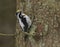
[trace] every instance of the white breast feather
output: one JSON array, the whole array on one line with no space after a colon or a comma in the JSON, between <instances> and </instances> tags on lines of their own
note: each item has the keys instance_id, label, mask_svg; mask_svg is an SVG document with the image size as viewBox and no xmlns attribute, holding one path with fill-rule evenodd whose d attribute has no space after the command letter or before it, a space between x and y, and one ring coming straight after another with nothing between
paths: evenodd
<instances>
[{"instance_id":1,"label":"white breast feather","mask_svg":"<svg viewBox=\"0 0 60 47\"><path fill-rule=\"evenodd\" d=\"M19 23L21 27L23 30L24 32L24 25L21 21L21 19L19 19Z\"/></svg>"}]
</instances>

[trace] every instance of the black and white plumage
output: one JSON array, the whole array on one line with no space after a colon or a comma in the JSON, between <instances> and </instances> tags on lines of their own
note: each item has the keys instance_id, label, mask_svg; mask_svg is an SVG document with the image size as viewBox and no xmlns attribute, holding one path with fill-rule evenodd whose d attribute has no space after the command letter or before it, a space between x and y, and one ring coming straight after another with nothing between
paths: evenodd
<instances>
[{"instance_id":1,"label":"black and white plumage","mask_svg":"<svg viewBox=\"0 0 60 47\"><path fill-rule=\"evenodd\" d=\"M16 12L16 15L18 20L21 27L24 32L28 32L28 30L31 26L32 23L30 17L25 14L21 12ZM27 36L26 34L25 39Z\"/></svg>"}]
</instances>

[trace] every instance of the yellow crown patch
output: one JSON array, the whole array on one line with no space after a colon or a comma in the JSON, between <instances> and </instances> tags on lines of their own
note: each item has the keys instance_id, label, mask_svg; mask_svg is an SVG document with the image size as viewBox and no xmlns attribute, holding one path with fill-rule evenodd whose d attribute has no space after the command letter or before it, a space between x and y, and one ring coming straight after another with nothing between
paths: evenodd
<instances>
[{"instance_id":1,"label":"yellow crown patch","mask_svg":"<svg viewBox=\"0 0 60 47\"><path fill-rule=\"evenodd\" d=\"M15 11L18 12L20 12L20 10Z\"/></svg>"}]
</instances>

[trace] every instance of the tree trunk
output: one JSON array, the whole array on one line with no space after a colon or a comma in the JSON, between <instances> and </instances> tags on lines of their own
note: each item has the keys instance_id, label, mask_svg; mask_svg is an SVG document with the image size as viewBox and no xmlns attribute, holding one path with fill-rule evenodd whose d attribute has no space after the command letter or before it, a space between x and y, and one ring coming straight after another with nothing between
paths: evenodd
<instances>
[{"instance_id":1,"label":"tree trunk","mask_svg":"<svg viewBox=\"0 0 60 47\"><path fill-rule=\"evenodd\" d=\"M23 3L25 3L24 5L20 5L24 7L24 11L23 12L25 11L26 14L30 15L32 17L32 16L35 16L35 21L34 21L34 24L36 26L38 25L38 23L41 23L42 25L41 25L43 28L42 28L42 37L41 36L35 36L35 38L34 37L30 37L29 41L26 43L26 47L60 47L60 1L59 0L24 0L25 2L23 2ZM40 30L41 31L41 28L39 28L39 30L38 30L38 27L37 30L36 30L37 32L36 33ZM20 44L21 47L25 47L25 46L23 46L22 44ZM20 43L22 43L23 41L20 41ZM39 41L36 40L39 39ZM19 35L22 36L22 35ZM25 5L25 7L24 6ZM21 38L19 40L20 40ZM21 2L22 3L22 2ZM40 33L41 33L41 32ZM39 38L40 38L40 39ZM22 46L21 46L22 45Z\"/></svg>"},{"instance_id":2,"label":"tree trunk","mask_svg":"<svg viewBox=\"0 0 60 47\"><path fill-rule=\"evenodd\" d=\"M16 30L15 28L16 24L16 19L15 15L16 9L16 0L0 0L0 33L9 34L14 34ZM4 36L0 35L0 47L15 47L15 37L13 36Z\"/></svg>"}]
</instances>

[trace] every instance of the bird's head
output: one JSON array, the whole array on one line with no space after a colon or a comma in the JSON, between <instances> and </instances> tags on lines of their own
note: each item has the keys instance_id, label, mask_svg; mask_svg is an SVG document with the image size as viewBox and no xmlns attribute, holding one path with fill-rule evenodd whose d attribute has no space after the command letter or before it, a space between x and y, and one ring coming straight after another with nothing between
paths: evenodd
<instances>
[{"instance_id":1,"label":"bird's head","mask_svg":"<svg viewBox=\"0 0 60 47\"><path fill-rule=\"evenodd\" d=\"M19 10L16 11L16 16L21 15L22 12Z\"/></svg>"},{"instance_id":2,"label":"bird's head","mask_svg":"<svg viewBox=\"0 0 60 47\"><path fill-rule=\"evenodd\" d=\"M18 18L22 18L23 16L23 15L22 11L18 10L17 9L16 15Z\"/></svg>"}]
</instances>

